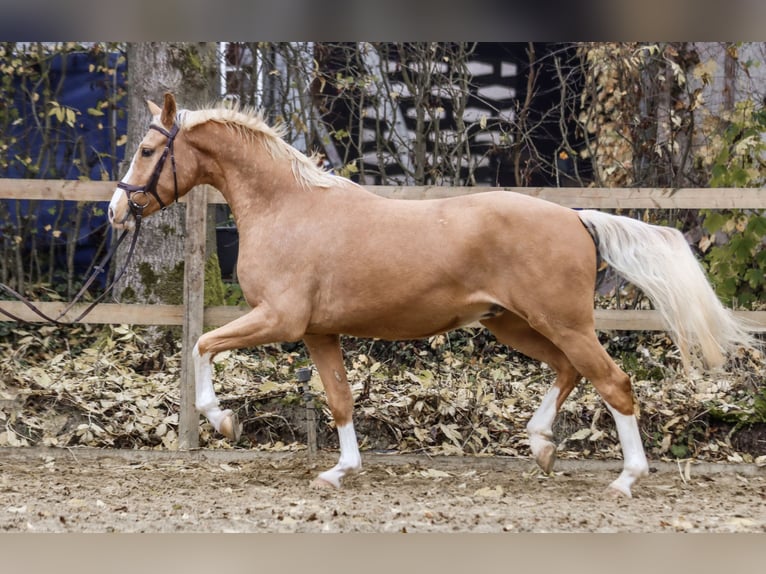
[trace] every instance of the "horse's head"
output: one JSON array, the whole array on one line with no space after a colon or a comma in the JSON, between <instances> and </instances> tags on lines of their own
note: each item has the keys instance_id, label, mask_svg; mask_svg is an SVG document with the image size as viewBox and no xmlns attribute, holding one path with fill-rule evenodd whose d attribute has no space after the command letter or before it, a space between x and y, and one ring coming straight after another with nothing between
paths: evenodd
<instances>
[{"instance_id":1,"label":"horse's head","mask_svg":"<svg viewBox=\"0 0 766 574\"><path fill-rule=\"evenodd\" d=\"M152 118L150 128L138 147L128 171L118 184L109 205L108 214L111 224L116 228L129 228L134 226L136 217L145 217L174 203L193 186L192 175L192 155L185 149L180 137L179 128L176 119L176 102L172 94L166 93L164 97L163 109L152 102L147 102Z\"/></svg>"}]
</instances>

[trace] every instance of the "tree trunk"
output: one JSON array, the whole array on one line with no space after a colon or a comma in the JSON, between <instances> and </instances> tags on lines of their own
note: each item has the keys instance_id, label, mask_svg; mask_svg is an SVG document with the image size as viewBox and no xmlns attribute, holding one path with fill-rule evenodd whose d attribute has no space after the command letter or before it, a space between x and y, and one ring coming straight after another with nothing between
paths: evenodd
<instances>
[{"instance_id":1,"label":"tree trunk","mask_svg":"<svg viewBox=\"0 0 766 574\"><path fill-rule=\"evenodd\" d=\"M126 161L120 173L125 174L136 149L147 132L151 118L145 100L151 100L161 105L164 92L169 91L175 95L180 107L193 109L214 100L220 94L216 43L187 43L144 42L128 44L129 116ZM181 304L183 299L183 279L185 220L185 206L176 204L143 220L141 233L129 271L115 288L117 300L127 302ZM208 255L215 254L215 229L209 225ZM127 254L127 247L123 247L117 255L117 268L121 267Z\"/></svg>"}]
</instances>

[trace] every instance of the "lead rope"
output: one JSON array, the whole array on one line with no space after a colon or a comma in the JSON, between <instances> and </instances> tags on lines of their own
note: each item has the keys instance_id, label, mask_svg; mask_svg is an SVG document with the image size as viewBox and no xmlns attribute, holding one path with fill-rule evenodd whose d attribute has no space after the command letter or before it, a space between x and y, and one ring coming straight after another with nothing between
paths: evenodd
<instances>
[{"instance_id":1,"label":"lead rope","mask_svg":"<svg viewBox=\"0 0 766 574\"><path fill-rule=\"evenodd\" d=\"M167 137L168 141L147 185L141 186L119 182L116 187L125 190L129 207L136 222L133 236L127 257L124 266L115 276L111 284L77 317L71 321L65 323L59 320L67 314L82 297L98 275L104 271L106 263L110 260L127 234L128 230L123 231L116 243L110 251L94 269L92 274L74 298L56 318L52 318L38 308L29 300L12 288L0 282L1 289L23 303L37 315L47 321L59 325L76 323L86 316L113 288L126 271L131 261L139 234L143 209L147 206L139 204L132 200L131 193L139 192L145 194L150 193L156 200L163 211L166 207L156 190L161 171L169 153L171 160L175 193L175 203L179 198L176 167L174 152L174 140L179 130L178 124L174 124L169 131L153 124L149 127L158 131ZM13 314L0 307L0 313L18 322L28 322Z\"/></svg>"},{"instance_id":2,"label":"lead rope","mask_svg":"<svg viewBox=\"0 0 766 574\"><path fill-rule=\"evenodd\" d=\"M129 232L128 230L124 230L110 250L94 268L93 272L74 298L56 318L51 317L35 306L32 302L12 288L0 282L0 289L20 301L37 315L46 321L59 325L65 325L75 323L79 321L92 311L95 306L111 291L124 274L129 266L132 259L139 234L141 222L141 213L135 213L136 223L128 253L124 264L100 296L95 299L79 316L72 320L67 322L60 321L81 299L97 276L105 271L105 266L113 256ZM0 313L15 321L25 323L29 322L0 307Z\"/></svg>"}]
</instances>

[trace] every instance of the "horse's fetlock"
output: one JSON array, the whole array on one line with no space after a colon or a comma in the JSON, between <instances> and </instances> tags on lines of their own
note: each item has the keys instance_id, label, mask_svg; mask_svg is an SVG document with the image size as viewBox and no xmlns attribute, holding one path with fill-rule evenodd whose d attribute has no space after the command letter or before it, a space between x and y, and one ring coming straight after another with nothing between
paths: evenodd
<instances>
[{"instance_id":1,"label":"horse's fetlock","mask_svg":"<svg viewBox=\"0 0 766 574\"><path fill-rule=\"evenodd\" d=\"M195 409L200 413L205 414L219 407L219 403L217 399L207 401L203 402L195 402Z\"/></svg>"},{"instance_id":2,"label":"horse's fetlock","mask_svg":"<svg viewBox=\"0 0 766 574\"><path fill-rule=\"evenodd\" d=\"M628 474L635 477L646 477L649 473L649 469L648 464L642 461L643 462L638 462L630 463L625 465L623 470Z\"/></svg>"}]
</instances>

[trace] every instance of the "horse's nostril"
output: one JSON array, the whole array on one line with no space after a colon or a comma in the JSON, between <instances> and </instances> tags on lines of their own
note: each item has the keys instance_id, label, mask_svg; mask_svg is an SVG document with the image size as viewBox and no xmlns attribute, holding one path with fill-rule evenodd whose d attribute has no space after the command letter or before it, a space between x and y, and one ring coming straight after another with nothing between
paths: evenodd
<instances>
[{"instance_id":1,"label":"horse's nostril","mask_svg":"<svg viewBox=\"0 0 766 574\"><path fill-rule=\"evenodd\" d=\"M113 222L114 220L114 212L112 207L110 206L108 209L108 218L110 222Z\"/></svg>"}]
</instances>

